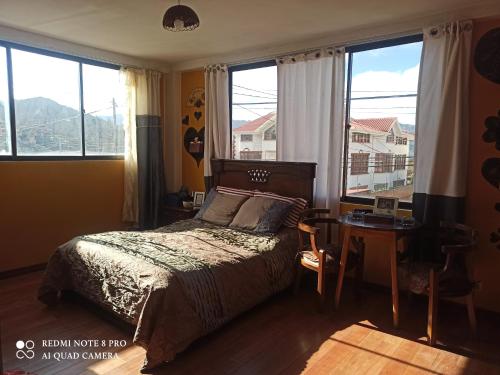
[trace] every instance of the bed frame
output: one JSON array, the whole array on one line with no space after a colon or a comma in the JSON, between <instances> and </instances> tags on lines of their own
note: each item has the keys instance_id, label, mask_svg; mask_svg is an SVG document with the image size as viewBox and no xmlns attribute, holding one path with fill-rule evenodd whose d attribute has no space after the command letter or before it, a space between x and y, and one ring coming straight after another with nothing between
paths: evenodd
<instances>
[{"instance_id":1,"label":"bed frame","mask_svg":"<svg viewBox=\"0 0 500 375\"><path fill-rule=\"evenodd\" d=\"M294 197L298 197L308 200L310 207L313 202L314 183L316 167L316 163L300 162L264 161L222 159L211 159L214 186L224 186L242 189L267 191L285 196Z\"/></svg>"}]
</instances>

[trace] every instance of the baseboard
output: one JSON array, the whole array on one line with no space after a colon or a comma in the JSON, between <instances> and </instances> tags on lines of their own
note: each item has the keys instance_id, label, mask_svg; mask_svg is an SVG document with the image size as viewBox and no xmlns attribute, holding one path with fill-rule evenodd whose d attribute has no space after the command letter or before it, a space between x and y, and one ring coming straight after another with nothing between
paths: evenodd
<instances>
[{"instance_id":1,"label":"baseboard","mask_svg":"<svg viewBox=\"0 0 500 375\"><path fill-rule=\"evenodd\" d=\"M0 272L0 280L18 276L42 270L46 269L47 263L40 263L42 264L37 264L25 267L23 267L11 270L3 271Z\"/></svg>"}]
</instances>

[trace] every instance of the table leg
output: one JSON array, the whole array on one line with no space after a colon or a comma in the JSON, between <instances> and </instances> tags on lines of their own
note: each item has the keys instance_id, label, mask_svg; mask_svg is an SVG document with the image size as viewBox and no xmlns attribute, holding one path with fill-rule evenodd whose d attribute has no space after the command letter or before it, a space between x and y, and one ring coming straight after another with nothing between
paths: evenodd
<instances>
[{"instance_id":1,"label":"table leg","mask_svg":"<svg viewBox=\"0 0 500 375\"><path fill-rule=\"evenodd\" d=\"M398 280L397 257L397 236L394 232L391 240L390 253L391 279L392 283L392 297L393 319L394 328L398 328L399 324L399 297Z\"/></svg>"},{"instance_id":2,"label":"table leg","mask_svg":"<svg viewBox=\"0 0 500 375\"><path fill-rule=\"evenodd\" d=\"M340 261L338 279L336 288L335 299L335 308L337 309L339 305L344 275L348 256L349 250L349 246L351 234L351 226L345 226L344 236Z\"/></svg>"}]
</instances>

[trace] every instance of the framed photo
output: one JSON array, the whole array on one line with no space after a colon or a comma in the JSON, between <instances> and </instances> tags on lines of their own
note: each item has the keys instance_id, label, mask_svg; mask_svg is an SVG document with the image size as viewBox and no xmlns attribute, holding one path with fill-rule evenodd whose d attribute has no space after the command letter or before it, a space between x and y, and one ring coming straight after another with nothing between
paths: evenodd
<instances>
[{"instance_id":1,"label":"framed photo","mask_svg":"<svg viewBox=\"0 0 500 375\"><path fill-rule=\"evenodd\" d=\"M205 192L194 192L193 195L193 205L196 209L197 208L201 207L204 202L205 198Z\"/></svg>"},{"instance_id":2,"label":"framed photo","mask_svg":"<svg viewBox=\"0 0 500 375\"><path fill-rule=\"evenodd\" d=\"M374 208L373 212L377 214L386 214L394 216L396 216L397 212L398 205L399 199L397 198L377 196L375 198Z\"/></svg>"}]
</instances>

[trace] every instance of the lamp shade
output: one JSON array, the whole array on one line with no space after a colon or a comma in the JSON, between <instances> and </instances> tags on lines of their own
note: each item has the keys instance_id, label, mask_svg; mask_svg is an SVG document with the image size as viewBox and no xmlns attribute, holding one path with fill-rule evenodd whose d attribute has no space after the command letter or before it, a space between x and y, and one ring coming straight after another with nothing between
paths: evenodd
<instances>
[{"instance_id":1,"label":"lamp shade","mask_svg":"<svg viewBox=\"0 0 500 375\"><path fill-rule=\"evenodd\" d=\"M168 30L176 32L179 31L188 31L196 29L199 26L200 22L198 17L194 10L187 6L183 5L176 5L169 8L166 12L163 18L163 27Z\"/></svg>"}]
</instances>

